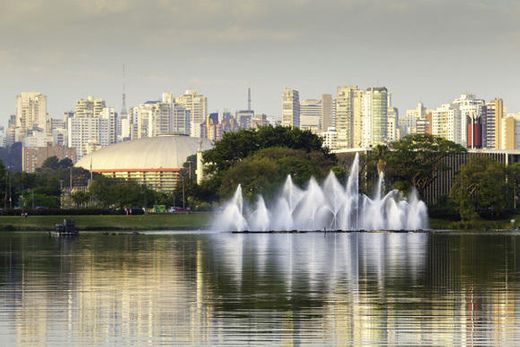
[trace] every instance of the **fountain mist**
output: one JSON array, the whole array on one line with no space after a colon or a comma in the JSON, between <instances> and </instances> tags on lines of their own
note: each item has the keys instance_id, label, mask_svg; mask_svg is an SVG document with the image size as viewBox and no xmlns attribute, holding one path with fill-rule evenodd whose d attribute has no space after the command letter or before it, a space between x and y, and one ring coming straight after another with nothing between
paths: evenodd
<instances>
[{"instance_id":1,"label":"fountain mist","mask_svg":"<svg viewBox=\"0 0 520 347\"><path fill-rule=\"evenodd\" d=\"M424 202L419 199L415 189L409 194L408 199L404 199L398 190L392 190L384 196L384 174L380 173L373 199L359 192L359 155L355 156L345 188L340 184L335 175L331 172L321 186L311 177L306 189L302 190L295 185L289 174L279 196L271 206L267 206L262 196L258 196L255 207L248 209L244 204L240 184L233 197L225 206L223 212L218 214L213 226L213 230L240 231L258 231L317 230L413 230L422 229L427 226L427 208Z\"/></svg>"}]
</instances>

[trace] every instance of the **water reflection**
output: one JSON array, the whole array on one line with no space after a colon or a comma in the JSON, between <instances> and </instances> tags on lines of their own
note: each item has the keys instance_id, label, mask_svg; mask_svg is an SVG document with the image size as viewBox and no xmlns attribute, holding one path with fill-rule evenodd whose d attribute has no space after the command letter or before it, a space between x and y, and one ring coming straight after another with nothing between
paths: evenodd
<instances>
[{"instance_id":1,"label":"water reflection","mask_svg":"<svg viewBox=\"0 0 520 347\"><path fill-rule=\"evenodd\" d=\"M519 238L513 235L353 233L349 234L192 234L127 236L84 235L74 240L56 240L40 234L0 234L0 341L5 344L32 345L68 345L72 344L101 345L166 345L323 344L351 345L366 344L424 344L441 345L464 344L514 344L519 342L519 269L516 258Z\"/></svg>"}]
</instances>

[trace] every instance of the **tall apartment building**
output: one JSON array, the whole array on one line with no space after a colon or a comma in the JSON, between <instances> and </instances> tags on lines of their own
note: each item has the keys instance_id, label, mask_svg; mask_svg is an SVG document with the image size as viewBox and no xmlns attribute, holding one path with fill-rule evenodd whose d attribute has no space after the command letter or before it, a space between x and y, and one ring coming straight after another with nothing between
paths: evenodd
<instances>
[{"instance_id":1,"label":"tall apartment building","mask_svg":"<svg viewBox=\"0 0 520 347\"><path fill-rule=\"evenodd\" d=\"M67 122L67 140L68 146L76 149L78 159L101 147L107 146L116 142L118 137L116 132L118 115L113 108L107 108L104 99L96 99L90 96L85 99L81 99L77 101L74 112L65 114L65 118Z\"/></svg>"},{"instance_id":2,"label":"tall apartment building","mask_svg":"<svg viewBox=\"0 0 520 347\"><path fill-rule=\"evenodd\" d=\"M502 140L502 120L504 111L503 106L503 99L496 98L485 104L485 112L483 124L483 147L490 149L500 149Z\"/></svg>"},{"instance_id":3,"label":"tall apartment building","mask_svg":"<svg viewBox=\"0 0 520 347\"><path fill-rule=\"evenodd\" d=\"M180 105L184 107L190 114L190 137L201 137L201 124L205 123L207 113L207 98L193 90L187 90L184 94L175 98L175 103Z\"/></svg>"},{"instance_id":4,"label":"tall apartment building","mask_svg":"<svg viewBox=\"0 0 520 347\"><path fill-rule=\"evenodd\" d=\"M362 123L363 131L363 136L362 141L363 147L368 147L387 142L388 114L388 92L386 87L372 87L367 89L363 95Z\"/></svg>"},{"instance_id":5,"label":"tall apartment building","mask_svg":"<svg viewBox=\"0 0 520 347\"><path fill-rule=\"evenodd\" d=\"M331 94L322 94L321 99L321 130L326 130L330 127L334 127L335 125L334 113L335 105L334 107L335 102Z\"/></svg>"},{"instance_id":6,"label":"tall apartment building","mask_svg":"<svg viewBox=\"0 0 520 347\"><path fill-rule=\"evenodd\" d=\"M485 101L481 99L477 99L474 95L468 94L463 94L452 102L453 106L459 109L461 116L460 120L461 122L461 140L460 144L469 148L482 148L482 134L483 116L485 112Z\"/></svg>"},{"instance_id":7,"label":"tall apartment building","mask_svg":"<svg viewBox=\"0 0 520 347\"><path fill-rule=\"evenodd\" d=\"M126 136L127 128L134 127L133 131L128 131L132 138L152 137L169 134L175 134L190 135L190 112L182 105L176 103L172 93L164 92L161 99L156 101L148 101L138 106L130 108L129 118L120 124ZM135 118L135 121L128 125L126 123Z\"/></svg>"},{"instance_id":8,"label":"tall apartment building","mask_svg":"<svg viewBox=\"0 0 520 347\"><path fill-rule=\"evenodd\" d=\"M520 150L520 113L512 113L503 118L501 122L501 131L503 135L501 140L501 149L508 150Z\"/></svg>"},{"instance_id":9,"label":"tall apartment building","mask_svg":"<svg viewBox=\"0 0 520 347\"><path fill-rule=\"evenodd\" d=\"M300 108L299 91L287 88L284 88L282 98L282 126L296 127L296 128L300 126Z\"/></svg>"},{"instance_id":10,"label":"tall apartment building","mask_svg":"<svg viewBox=\"0 0 520 347\"><path fill-rule=\"evenodd\" d=\"M15 141L22 141L26 135L28 130L36 128L46 131L47 119L47 100L46 96L39 92L21 92L16 99L16 126Z\"/></svg>"},{"instance_id":11,"label":"tall apartment building","mask_svg":"<svg viewBox=\"0 0 520 347\"><path fill-rule=\"evenodd\" d=\"M433 135L439 136L459 144L461 143L461 117L460 110L456 107L450 104L444 104L439 107L433 110L432 109L431 126L431 131Z\"/></svg>"},{"instance_id":12,"label":"tall apartment building","mask_svg":"<svg viewBox=\"0 0 520 347\"><path fill-rule=\"evenodd\" d=\"M310 130L316 133L322 128L321 124L322 118L322 100L316 99L305 99L300 102L300 128L306 130Z\"/></svg>"},{"instance_id":13,"label":"tall apartment building","mask_svg":"<svg viewBox=\"0 0 520 347\"><path fill-rule=\"evenodd\" d=\"M337 86L335 105L335 128L337 135L337 148L345 148L360 147L362 143L362 113L363 91L356 86Z\"/></svg>"},{"instance_id":14,"label":"tall apartment building","mask_svg":"<svg viewBox=\"0 0 520 347\"><path fill-rule=\"evenodd\" d=\"M387 140L388 142L392 142L398 140L400 137L400 130L398 126L398 123L399 115L397 107L390 107L388 108L387 129Z\"/></svg>"}]
</instances>

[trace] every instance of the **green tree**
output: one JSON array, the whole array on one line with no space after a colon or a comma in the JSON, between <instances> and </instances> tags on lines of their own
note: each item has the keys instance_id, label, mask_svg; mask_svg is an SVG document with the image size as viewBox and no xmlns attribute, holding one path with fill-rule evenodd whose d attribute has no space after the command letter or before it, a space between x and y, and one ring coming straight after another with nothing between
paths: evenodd
<instances>
[{"instance_id":1,"label":"green tree","mask_svg":"<svg viewBox=\"0 0 520 347\"><path fill-rule=\"evenodd\" d=\"M483 157L473 159L464 164L455 177L449 196L455 204L462 220L467 221L473 220L478 216L488 218L496 218L502 216L507 208L510 197L510 185L507 179L507 172L506 168L496 161Z\"/></svg>"},{"instance_id":2,"label":"green tree","mask_svg":"<svg viewBox=\"0 0 520 347\"><path fill-rule=\"evenodd\" d=\"M94 180L89 188L89 191L94 201L99 207L108 208L119 207L117 208L130 207L151 207L155 204L157 197L154 191L132 180L125 180L106 177L99 174Z\"/></svg>"},{"instance_id":3,"label":"green tree","mask_svg":"<svg viewBox=\"0 0 520 347\"><path fill-rule=\"evenodd\" d=\"M79 191L73 192L71 197L75 204L77 208L79 208L86 207L90 201L91 197L90 193L87 191L83 191Z\"/></svg>"},{"instance_id":4,"label":"green tree","mask_svg":"<svg viewBox=\"0 0 520 347\"><path fill-rule=\"evenodd\" d=\"M59 159L56 157L58 156L53 156L46 158L41 167L43 168L54 169L58 169L59 167Z\"/></svg>"},{"instance_id":5,"label":"green tree","mask_svg":"<svg viewBox=\"0 0 520 347\"><path fill-rule=\"evenodd\" d=\"M386 181L391 183L393 187L402 190L406 190L413 186L422 194L432 183L440 173L450 169L445 160L449 156L454 154L467 152L465 148L453 142L440 137L427 134L414 134L406 136L400 140L390 143L388 147L382 146L377 146L374 154L371 159L372 162L369 167L373 168L377 166L384 168Z\"/></svg>"},{"instance_id":6,"label":"green tree","mask_svg":"<svg viewBox=\"0 0 520 347\"><path fill-rule=\"evenodd\" d=\"M230 197L240 183L245 196L249 199L253 199L256 195L261 194L266 198L271 198L280 188L288 175L290 174L296 184L303 186L312 176L321 181L329 173L335 162L321 151L309 151L280 147L272 147L263 149L244 159L226 171L223 175L222 180L222 184L219 191L222 197Z\"/></svg>"},{"instance_id":7,"label":"green tree","mask_svg":"<svg viewBox=\"0 0 520 347\"><path fill-rule=\"evenodd\" d=\"M320 151L328 156L328 150L322 147L322 139L310 131L293 128L278 126L261 127L256 130L250 129L233 132L225 133L222 140L218 141L213 148L205 152L203 157L207 167L207 172L211 175L216 175L225 170L231 167L237 162L262 149L272 147L286 147L294 149L300 149L308 152L313 151Z\"/></svg>"}]
</instances>

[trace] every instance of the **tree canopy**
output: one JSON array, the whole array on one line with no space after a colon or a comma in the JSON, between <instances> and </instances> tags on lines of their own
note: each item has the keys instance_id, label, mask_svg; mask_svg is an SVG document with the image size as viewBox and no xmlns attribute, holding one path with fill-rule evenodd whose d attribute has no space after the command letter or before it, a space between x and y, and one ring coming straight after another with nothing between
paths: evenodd
<instances>
[{"instance_id":1,"label":"tree canopy","mask_svg":"<svg viewBox=\"0 0 520 347\"><path fill-rule=\"evenodd\" d=\"M44 161L42 165L42 168L55 169L65 169L73 166L73 161L69 158L65 158L61 160L60 160L55 156L51 156Z\"/></svg>"},{"instance_id":2,"label":"tree canopy","mask_svg":"<svg viewBox=\"0 0 520 347\"><path fill-rule=\"evenodd\" d=\"M496 161L483 157L476 159L472 159L462 166L459 172L455 177L454 183L450 191L450 198L456 205L462 220L467 221L471 220L478 216L489 218L493 218L500 217L505 211L508 205L510 186L506 178L507 171L505 167Z\"/></svg>"},{"instance_id":3,"label":"tree canopy","mask_svg":"<svg viewBox=\"0 0 520 347\"><path fill-rule=\"evenodd\" d=\"M256 129L249 129L225 133L222 140L218 141L213 148L205 152L203 157L206 164L207 172L212 175L217 174L231 167L237 162L258 151L264 148L275 147L284 147L303 150L307 152L313 151L320 151L328 156L328 150L322 147L322 139L308 130L278 126L267 126Z\"/></svg>"},{"instance_id":4,"label":"tree canopy","mask_svg":"<svg viewBox=\"0 0 520 347\"><path fill-rule=\"evenodd\" d=\"M387 146L377 146L374 150L373 160L377 161L384 160L385 179L393 184L394 187L401 190L406 190L413 186L422 194L427 187L433 182L439 173L451 169L444 160L450 155L457 153L463 153L467 150L462 146L453 142L440 137L427 134L411 134L397 141L392 142Z\"/></svg>"}]
</instances>

